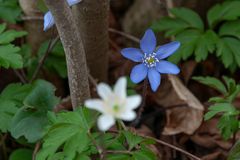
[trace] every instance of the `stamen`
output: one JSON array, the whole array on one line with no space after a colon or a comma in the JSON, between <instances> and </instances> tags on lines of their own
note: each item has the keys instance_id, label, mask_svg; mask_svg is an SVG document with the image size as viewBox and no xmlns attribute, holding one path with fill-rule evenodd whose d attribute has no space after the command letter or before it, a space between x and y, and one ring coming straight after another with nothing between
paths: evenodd
<instances>
[{"instance_id":1,"label":"stamen","mask_svg":"<svg viewBox=\"0 0 240 160\"><path fill-rule=\"evenodd\" d=\"M156 53L153 52L152 54L147 54L145 53L142 62L143 60L143 64L150 68L151 67L155 67L157 62L159 62L159 61L156 57Z\"/></svg>"}]
</instances>

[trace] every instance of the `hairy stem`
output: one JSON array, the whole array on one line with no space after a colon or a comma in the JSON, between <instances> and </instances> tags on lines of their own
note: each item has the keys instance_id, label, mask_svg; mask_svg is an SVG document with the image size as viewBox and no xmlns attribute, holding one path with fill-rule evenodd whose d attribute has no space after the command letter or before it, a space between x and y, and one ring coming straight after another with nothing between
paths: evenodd
<instances>
[{"instance_id":1,"label":"hairy stem","mask_svg":"<svg viewBox=\"0 0 240 160\"><path fill-rule=\"evenodd\" d=\"M71 98L73 109L74 109L78 106L83 104L85 100L90 97L90 92L88 78L88 71L87 67L86 58L83 42L77 26L70 8L65 0L45 0L47 6L53 15L57 28L59 35L63 45L66 56L68 76Z\"/></svg>"}]
</instances>

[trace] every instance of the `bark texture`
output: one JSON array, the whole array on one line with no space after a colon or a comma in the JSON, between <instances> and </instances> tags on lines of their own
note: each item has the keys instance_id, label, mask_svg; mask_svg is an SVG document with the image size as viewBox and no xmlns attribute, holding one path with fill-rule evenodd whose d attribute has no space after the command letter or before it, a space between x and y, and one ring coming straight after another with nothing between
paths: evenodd
<instances>
[{"instance_id":1,"label":"bark texture","mask_svg":"<svg viewBox=\"0 0 240 160\"><path fill-rule=\"evenodd\" d=\"M45 0L46 4L53 15L57 28L59 35L63 45L66 56L67 65L68 71L68 76L71 98L72 103L74 110L78 106L83 104L84 100L88 99L90 97L90 93L88 79L88 74L86 60L85 52L82 40L79 32L78 31L77 26L75 22L70 8L65 0Z\"/></svg>"},{"instance_id":2,"label":"bark texture","mask_svg":"<svg viewBox=\"0 0 240 160\"><path fill-rule=\"evenodd\" d=\"M90 72L93 77L101 81L107 81L108 59L108 26L109 4L109 0L85 0L73 7L74 12L76 19L77 24L79 31L81 34L85 49L86 53L87 61Z\"/></svg>"}]
</instances>

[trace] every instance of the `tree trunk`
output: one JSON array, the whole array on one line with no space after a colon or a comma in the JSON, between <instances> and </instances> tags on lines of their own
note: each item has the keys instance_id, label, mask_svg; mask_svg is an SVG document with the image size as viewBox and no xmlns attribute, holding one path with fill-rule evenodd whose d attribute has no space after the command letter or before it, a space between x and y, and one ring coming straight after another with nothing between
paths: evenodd
<instances>
[{"instance_id":1,"label":"tree trunk","mask_svg":"<svg viewBox=\"0 0 240 160\"><path fill-rule=\"evenodd\" d=\"M67 66L68 72L68 76L70 91L72 104L74 109L78 106L83 104L84 101L90 97L89 85L88 80L88 72L87 68L85 52L83 44L80 33L79 33L72 13L70 8L65 0L45 0L47 6L53 15L57 28L59 35L63 45L66 56Z\"/></svg>"},{"instance_id":2,"label":"tree trunk","mask_svg":"<svg viewBox=\"0 0 240 160\"><path fill-rule=\"evenodd\" d=\"M79 4L73 7L76 19L77 24L79 31L81 34L86 54L88 66L91 74L93 77L101 81L106 81L107 79L108 67L108 26L109 4L109 0L84 0Z\"/></svg>"}]
</instances>

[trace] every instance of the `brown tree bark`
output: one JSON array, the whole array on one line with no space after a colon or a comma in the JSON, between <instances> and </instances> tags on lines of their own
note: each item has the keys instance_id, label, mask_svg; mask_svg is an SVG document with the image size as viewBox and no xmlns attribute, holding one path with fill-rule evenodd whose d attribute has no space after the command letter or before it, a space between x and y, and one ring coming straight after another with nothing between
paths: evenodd
<instances>
[{"instance_id":1,"label":"brown tree bark","mask_svg":"<svg viewBox=\"0 0 240 160\"><path fill-rule=\"evenodd\" d=\"M88 75L85 52L81 36L77 28L72 12L70 8L65 0L45 0L47 6L52 13L56 24L59 35L63 45L66 56L67 65L68 71L68 76L71 98L72 103L74 110L78 106L83 104L84 101L90 97L90 92L89 88Z\"/></svg>"},{"instance_id":2,"label":"brown tree bark","mask_svg":"<svg viewBox=\"0 0 240 160\"><path fill-rule=\"evenodd\" d=\"M93 77L101 81L105 81L107 80L108 60L108 26L109 4L109 0L84 0L79 4L73 7L74 12L76 19L77 24L79 31L81 34L86 53L87 61L90 72Z\"/></svg>"}]
</instances>

